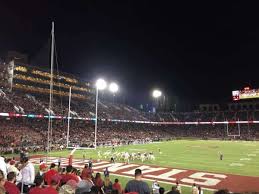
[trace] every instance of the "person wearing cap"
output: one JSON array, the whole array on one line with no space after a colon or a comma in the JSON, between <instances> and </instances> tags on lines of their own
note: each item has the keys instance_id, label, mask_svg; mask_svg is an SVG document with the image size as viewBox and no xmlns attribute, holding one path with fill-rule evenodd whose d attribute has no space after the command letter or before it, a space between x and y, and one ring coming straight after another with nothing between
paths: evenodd
<instances>
[{"instance_id":1,"label":"person wearing cap","mask_svg":"<svg viewBox=\"0 0 259 194\"><path fill-rule=\"evenodd\" d=\"M29 194L38 194L43 192L43 190L44 180L42 176L38 176L36 175L34 183L35 183L35 187L34 187L29 190Z\"/></svg>"},{"instance_id":2,"label":"person wearing cap","mask_svg":"<svg viewBox=\"0 0 259 194\"><path fill-rule=\"evenodd\" d=\"M134 192L138 193L139 194L150 194L150 190L147 183L143 181L142 180L142 173L141 169L136 169L135 172L135 178L134 180L130 180L126 185L125 189L125 193Z\"/></svg>"},{"instance_id":3,"label":"person wearing cap","mask_svg":"<svg viewBox=\"0 0 259 194\"><path fill-rule=\"evenodd\" d=\"M16 180L20 181L21 179L21 175L20 171L16 168L15 164L15 160L11 160L10 163L10 165L8 169L7 168L7 173L11 172L15 172L16 176Z\"/></svg>"},{"instance_id":4,"label":"person wearing cap","mask_svg":"<svg viewBox=\"0 0 259 194\"><path fill-rule=\"evenodd\" d=\"M36 176L40 176L44 177L44 176L46 172L48 167L45 163L41 163L39 167L39 171Z\"/></svg>"},{"instance_id":5,"label":"person wearing cap","mask_svg":"<svg viewBox=\"0 0 259 194\"><path fill-rule=\"evenodd\" d=\"M46 184L50 185L51 183L52 177L58 173L55 168L56 167L55 163L51 163L50 168L44 175L44 180Z\"/></svg>"},{"instance_id":6,"label":"person wearing cap","mask_svg":"<svg viewBox=\"0 0 259 194\"><path fill-rule=\"evenodd\" d=\"M16 176L15 172L10 172L9 174L8 172L7 179L7 180L4 185L6 192L8 192L10 194L20 194L20 192L18 188L15 183L16 181Z\"/></svg>"}]
</instances>

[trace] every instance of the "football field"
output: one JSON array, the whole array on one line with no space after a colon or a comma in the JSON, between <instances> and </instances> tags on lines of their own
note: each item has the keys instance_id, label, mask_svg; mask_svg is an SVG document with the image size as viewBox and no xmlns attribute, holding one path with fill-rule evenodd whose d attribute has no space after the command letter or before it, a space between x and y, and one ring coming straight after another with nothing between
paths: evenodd
<instances>
[{"instance_id":1,"label":"football field","mask_svg":"<svg viewBox=\"0 0 259 194\"><path fill-rule=\"evenodd\" d=\"M175 140L177 141L160 142L147 144L131 145L115 147L116 152L142 153L149 152L153 152L155 157L154 161L149 160L144 162L143 163L168 167L181 168L195 170L199 170L211 172L216 172L252 176L259 176L259 142L243 141L229 141L207 140ZM88 158L98 159L98 155L98 150L102 153L113 150L109 147L107 148L99 148L96 150L77 150L74 154L74 158L83 158L83 154ZM56 156L67 157L71 151L66 150L66 151L51 152L49 156ZM223 153L223 160L219 160L219 153ZM133 163L142 163L141 160L134 160ZM158 152L160 148L161 153ZM100 160L105 158L99 158Z\"/></svg>"},{"instance_id":2,"label":"football field","mask_svg":"<svg viewBox=\"0 0 259 194\"><path fill-rule=\"evenodd\" d=\"M254 191L259 191L259 159L259 142L237 141L200 140L174 140L176 141L157 142L148 144L128 145L115 147L113 152L111 147L101 147L96 150L91 149L81 150L75 150L73 157L74 166L81 168L87 161L91 157L94 161L93 170L102 172L105 167L108 167L113 176L119 176L124 185L128 179L133 177L134 169L141 168L145 178L150 184L153 180L157 180L168 189L178 180L183 186L184 191L194 183L201 186L209 192L211 192L216 189L228 189L233 192ZM115 160L115 164L110 163L110 155L104 157L107 153L123 153L121 152L136 153L148 153L153 152L156 160L147 160L143 162L137 159L127 164L119 159ZM62 157L62 164L65 166L71 150L64 150L62 151L51 152L49 162L53 161L58 157ZM223 160L220 160L220 153L223 153ZM37 163L36 157L34 162Z\"/></svg>"},{"instance_id":3,"label":"football field","mask_svg":"<svg viewBox=\"0 0 259 194\"><path fill-rule=\"evenodd\" d=\"M200 140L176 140L174 141L159 142L147 144L120 146L116 147L114 152L111 147L96 148L97 150L92 149L82 150L75 150L73 157L73 166L80 168L87 162L87 159L92 158L94 161L94 171L102 172L105 167L108 167L113 177L119 176L125 186L127 180L133 177L134 169L141 168L144 175L144 179L150 183L156 179L168 189L178 180L185 190L190 191L190 186L194 183L201 186L209 193L218 189L228 189L234 192L255 191L259 191L259 158L259 142L237 141ZM115 164L110 162L110 155L103 157L108 153L123 153L121 152L136 153L148 153L153 152L156 160L147 160L143 162L139 159L131 160L128 165L123 160L116 159ZM49 163L60 157L62 158L62 165L67 165L68 157L71 150L50 152ZM220 160L220 153L223 153L223 160ZM36 157L33 162L37 163L38 159Z\"/></svg>"}]
</instances>

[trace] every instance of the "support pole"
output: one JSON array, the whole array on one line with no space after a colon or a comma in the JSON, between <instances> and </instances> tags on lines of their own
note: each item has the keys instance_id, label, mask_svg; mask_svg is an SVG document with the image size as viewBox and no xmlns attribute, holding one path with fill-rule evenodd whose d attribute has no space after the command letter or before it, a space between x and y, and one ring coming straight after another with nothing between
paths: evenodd
<instances>
[{"instance_id":1,"label":"support pole","mask_svg":"<svg viewBox=\"0 0 259 194\"><path fill-rule=\"evenodd\" d=\"M98 89L96 86L96 105L95 109L96 107L95 118L95 133L94 146L96 150L97 144L97 131L98 117Z\"/></svg>"},{"instance_id":2,"label":"support pole","mask_svg":"<svg viewBox=\"0 0 259 194\"><path fill-rule=\"evenodd\" d=\"M71 104L71 88L70 86L69 95L69 104L68 119L67 134L67 149L69 145L69 139L70 125L70 118Z\"/></svg>"},{"instance_id":3,"label":"support pole","mask_svg":"<svg viewBox=\"0 0 259 194\"><path fill-rule=\"evenodd\" d=\"M51 147L51 140L50 140L52 137L52 98L53 82L53 73L54 57L54 22L52 22L51 40L51 70L50 74L51 72L50 79L50 88L49 105L49 114L48 131L48 135L47 139L48 137L47 148L47 155L50 151Z\"/></svg>"}]
</instances>

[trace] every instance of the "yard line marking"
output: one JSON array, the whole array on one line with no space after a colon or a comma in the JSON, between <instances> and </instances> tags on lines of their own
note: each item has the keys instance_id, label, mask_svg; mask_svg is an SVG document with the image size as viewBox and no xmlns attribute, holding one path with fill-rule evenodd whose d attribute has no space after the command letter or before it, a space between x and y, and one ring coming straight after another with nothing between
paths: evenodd
<instances>
[{"instance_id":1,"label":"yard line marking","mask_svg":"<svg viewBox=\"0 0 259 194\"><path fill-rule=\"evenodd\" d=\"M239 160L244 161L250 161L252 159L250 158L242 158Z\"/></svg>"},{"instance_id":2,"label":"yard line marking","mask_svg":"<svg viewBox=\"0 0 259 194\"><path fill-rule=\"evenodd\" d=\"M240 167L245 165L241 163L232 163L228 165L231 166L240 166Z\"/></svg>"}]
</instances>

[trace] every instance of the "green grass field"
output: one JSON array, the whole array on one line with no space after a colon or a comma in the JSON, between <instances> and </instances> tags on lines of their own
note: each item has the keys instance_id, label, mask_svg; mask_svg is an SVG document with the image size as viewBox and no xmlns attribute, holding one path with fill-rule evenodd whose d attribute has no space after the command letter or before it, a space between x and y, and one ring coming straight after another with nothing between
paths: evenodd
<instances>
[{"instance_id":1,"label":"green grass field","mask_svg":"<svg viewBox=\"0 0 259 194\"><path fill-rule=\"evenodd\" d=\"M119 151L138 152L148 152L153 151L156 158L156 161L147 161L146 163L160 166L181 168L214 172L226 173L253 176L259 176L259 142L228 141L207 140L177 140L175 141L163 142L140 145L133 145L117 147L116 151L121 152ZM77 150L74 154L74 158L82 158L84 153L88 159L89 158L97 159L97 152L99 149L102 153L107 150L111 150L111 148L99 148L96 150ZM66 150L67 151L52 152L50 156L59 156L63 157L68 156L70 151ZM223 152L224 156L222 161L219 160L219 152ZM161 149L161 154L157 153L159 148ZM136 163L141 163L141 161L133 161ZM241 166L235 166L237 165L243 165Z\"/></svg>"},{"instance_id":2,"label":"green grass field","mask_svg":"<svg viewBox=\"0 0 259 194\"><path fill-rule=\"evenodd\" d=\"M230 141L204 140L178 140L174 141L162 142L140 145L132 145L116 147L116 152L121 152L126 151L130 153L135 152L149 152L153 151L156 158L156 161L148 161L144 164L151 164L163 167L183 168L186 169L199 170L208 172L227 173L240 175L259 176L259 142ZM106 151L111 151L111 148L99 148L96 150L77 150L74 154L74 158L83 158L84 153L88 159L89 158L98 159L98 150L102 153ZM71 150L66 150L62 151L51 152L48 156L63 157L67 157ZM120 176L119 179L124 188L130 178ZM191 189L188 187L182 187L183 194L191 193ZM161 184L167 191L173 186L170 184L165 184ZM223 161L219 160L219 152L224 154ZM205 194L212 194L213 192L205 189ZM132 163L143 163L137 160ZM243 166L232 166L234 163ZM113 181L117 176L111 176ZM162 153L157 152L159 148ZM150 181L146 182L151 185Z\"/></svg>"}]
</instances>

